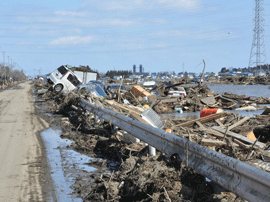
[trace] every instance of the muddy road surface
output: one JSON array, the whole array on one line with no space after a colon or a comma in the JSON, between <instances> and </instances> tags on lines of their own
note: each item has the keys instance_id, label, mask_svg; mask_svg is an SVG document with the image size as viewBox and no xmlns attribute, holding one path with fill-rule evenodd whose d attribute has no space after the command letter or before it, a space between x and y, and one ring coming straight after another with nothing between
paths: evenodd
<instances>
[{"instance_id":1,"label":"muddy road surface","mask_svg":"<svg viewBox=\"0 0 270 202\"><path fill-rule=\"evenodd\" d=\"M51 184L45 176L47 174L44 170L46 167L46 163L44 160L44 149L38 133L48 127L47 123L39 117L34 114L34 104L35 100L31 94L31 83L22 83L17 86L0 92L0 135L1 139L0 144L0 201L45 201L46 189L41 188L45 184Z\"/></svg>"}]
</instances>

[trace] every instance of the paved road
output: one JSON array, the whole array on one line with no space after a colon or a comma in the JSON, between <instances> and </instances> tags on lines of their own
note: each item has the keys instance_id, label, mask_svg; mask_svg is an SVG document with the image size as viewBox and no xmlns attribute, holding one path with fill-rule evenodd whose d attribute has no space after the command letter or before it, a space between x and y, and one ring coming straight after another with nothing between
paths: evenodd
<instances>
[{"instance_id":1,"label":"paved road","mask_svg":"<svg viewBox=\"0 0 270 202\"><path fill-rule=\"evenodd\" d=\"M38 137L38 132L48 127L48 124L34 114L34 99L31 95L31 85L28 83L24 83L10 89L0 92L0 201L43 201L44 199L42 194L40 174L42 165L41 161L42 153L42 144Z\"/></svg>"}]
</instances>

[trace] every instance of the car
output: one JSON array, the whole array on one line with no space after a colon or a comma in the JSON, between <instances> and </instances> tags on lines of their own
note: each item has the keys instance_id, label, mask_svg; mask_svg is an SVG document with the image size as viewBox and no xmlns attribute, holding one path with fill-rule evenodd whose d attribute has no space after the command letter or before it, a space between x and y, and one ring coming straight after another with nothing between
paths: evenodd
<instances>
[{"instance_id":1,"label":"car","mask_svg":"<svg viewBox=\"0 0 270 202\"><path fill-rule=\"evenodd\" d=\"M167 95L173 97L186 97L186 92L184 88L180 86L173 86L175 87L171 87L169 90Z\"/></svg>"},{"instance_id":2,"label":"car","mask_svg":"<svg viewBox=\"0 0 270 202\"><path fill-rule=\"evenodd\" d=\"M105 83L101 81L97 80L91 80L86 84L97 84L101 86L101 89L102 87L105 91L106 88Z\"/></svg>"},{"instance_id":3,"label":"car","mask_svg":"<svg viewBox=\"0 0 270 202\"><path fill-rule=\"evenodd\" d=\"M199 83L200 82L200 78L201 79L201 83L205 82L204 81L202 77L202 80L200 77L197 77L192 80L192 81L196 83Z\"/></svg>"},{"instance_id":4,"label":"car","mask_svg":"<svg viewBox=\"0 0 270 202\"><path fill-rule=\"evenodd\" d=\"M49 75L47 78L47 82L52 85L53 85L53 89L58 93L62 91L62 92L67 93L75 89L82 84L82 82L73 71L69 69L64 66L60 66L57 70L49 74Z\"/></svg>"},{"instance_id":5,"label":"car","mask_svg":"<svg viewBox=\"0 0 270 202\"><path fill-rule=\"evenodd\" d=\"M124 85L118 84L109 84L106 89L108 92L112 93L116 92L120 87L120 90L125 91L127 91L126 87Z\"/></svg>"},{"instance_id":6,"label":"car","mask_svg":"<svg viewBox=\"0 0 270 202\"><path fill-rule=\"evenodd\" d=\"M155 81L146 81L142 84L143 85L141 86L147 90L152 90L155 86L156 88L156 84L157 85Z\"/></svg>"},{"instance_id":7,"label":"car","mask_svg":"<svg viewBox=\"0 0 270 202\"><path fill-rule=\"evenodd\" d=\"M90 93L95 97L100 97L104 98L108 96L107 95L103 88L99 84L95 83L88 82L87 84L83 84L78 87L78 92L81 94Z\"/></svg>"}]
</instances>

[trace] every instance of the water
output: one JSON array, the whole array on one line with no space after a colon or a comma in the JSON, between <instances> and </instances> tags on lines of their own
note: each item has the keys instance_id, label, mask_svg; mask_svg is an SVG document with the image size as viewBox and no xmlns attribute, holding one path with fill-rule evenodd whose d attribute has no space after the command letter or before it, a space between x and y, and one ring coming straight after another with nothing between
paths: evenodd
<instances>
[{"instance_id":1,"label":"water","mask_svg":"<svg viewBox=\"0 0 270 202\"><path fill-rule=\"evenodd\" d=\"M265 97L270 97L270 89L268 89L268 86L264 85L248 85L244 86L242 85L222 84L207 84L211 90L213 90L215 94L224 94L225 92L230 93L241 95L253 96L258 97L262 96ZM169 117L173 119L182 118L186 118L191 120L200 118L200 111L196 112L188 112L180 114L181 113L167 114L162 114L161 117L165 118ZM248 116L253 117L257 115L263 113L264 109L260 110L250 111L228 110L223 110L233 113L237 113L241 115L242 116ZM266 104L261 104L260 107L265 106L270 106Z\"/></svg>"},{"instance_id":2,"label":"water","mask_svg":"<svg viewBox=\"0 0 270 202\"><path fill-rule=\"evenodd\" d=\"M41 133L41 136L44 142L46 148L48 163L51 169L51 175L54 183L55 193L57 197L57 201L70 202L81 202L83 199L78 198L72 194L73 190L69 187L74 183L75 178L78 174L82 174L92 172L98 169L84 164L89 163L93 159L89 157L81 154L73 150L67 148L72 142L66 139L60 138L61 130L56 130L49 128Z\"/></svg>"},{"instance_id":3,"label":"water","mask_svg":"<svg viewBox=\"0 0 270 202\"><path fill-rule=\"evenodd\" d=\"M266 97L270 97L270 90L267 85L241 85L223 84L207 84L207 86L217 94L224 94L225 92L230 93L241 95L252 96L261 97L259 96Z\"/></svg>"}]
</instances>

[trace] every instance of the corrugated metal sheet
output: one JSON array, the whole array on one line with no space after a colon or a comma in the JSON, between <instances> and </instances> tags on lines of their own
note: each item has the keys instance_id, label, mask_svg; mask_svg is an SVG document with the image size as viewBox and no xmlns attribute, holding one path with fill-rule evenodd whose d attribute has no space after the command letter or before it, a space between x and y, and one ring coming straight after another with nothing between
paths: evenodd
<instances>
[{"instance_id":1,"label":"corrugated metal sheet","mask_svg":"<svg viewBox=\"0 0 270 202\"><path fill-rule=\"evenodd\" d=\"M161 129L165 126L164 125L160 118L160 117L152 108L148 108L148 109L144 111L141 115L142 118L154 127Z\"/></svg>"}]
</instances>

